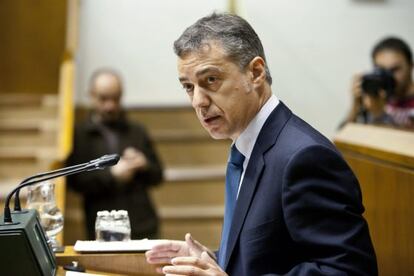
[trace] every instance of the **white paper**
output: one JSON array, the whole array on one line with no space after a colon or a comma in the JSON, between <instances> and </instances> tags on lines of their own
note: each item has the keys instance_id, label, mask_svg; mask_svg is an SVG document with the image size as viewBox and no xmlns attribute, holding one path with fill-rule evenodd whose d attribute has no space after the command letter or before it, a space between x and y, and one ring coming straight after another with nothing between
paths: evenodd
<instances>
[{"instance_id":1,"label":"white paper","mask_svg":"<svg viewBox=\"0 0 414 276\"><path fill-rule=\"evenodd\" d=\"M143 239L141 240L119 241L111 241L107 242L101 241L81 241L79 240L75 243L74 250L78 252L143 252L151 249L155 245L166 241L164 240L155 240Z\"/></svg>"},{"instance_id":2,"label":"white paper","mask_svg":"<svg viewBox=\"0 0 414 276\"><path fill-rule=\"evenodd\" d=\"M70 271L66 271L65 276L104 276L104 274L95 274L80 272Z\"/></svg>"}]
</instances>

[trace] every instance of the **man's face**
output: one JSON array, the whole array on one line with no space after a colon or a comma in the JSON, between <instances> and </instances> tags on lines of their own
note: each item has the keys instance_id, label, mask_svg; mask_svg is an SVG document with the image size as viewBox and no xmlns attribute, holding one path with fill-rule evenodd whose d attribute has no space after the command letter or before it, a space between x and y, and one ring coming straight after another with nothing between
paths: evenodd
<instances>
[{"instance_id":1,"label":"man's face","mask_svg":"<svg viewBox=\"0 0 414 276\"><path fill-rule=\"evenodd\" d=\"M97 114L102 122L112 122L118 119L121 112L121 107L120 103L122 91L120 82L116 76L110 74L104 73L95 78L95 82L93 86L91 91L92 101L92 105L94 110Z\"/></svg>"},{"instance_id":2,"label":"man's face","mask_svg":"<svg viewBox=\"0 0 414 276\"><path fill-rule=\"evenodd\" d=\"M179 79L183 87L187 93L196 112L198 118L202 125L214 139L225 139L229 138L234 139L238 137L259 110L259 99L257 94L253 88L253 78L250 70L246 69L243 73L238 66L233 62L229 60L221 46L217 43L212 42L198 51L189 53L178 59L178 67Z\"/></svg>"},{"instance_id":3,"label":"man's face","mask_svg":"<svg viewBox=\"0 0 414 276\"><path fill-rule=\"evenodd\" d=\"M403 54L400 53L393 50L382 50L376 54L374 58L374 62L375 66L386 69L391 71L396 81L396 88L395 92L398 97L402 97L408 92L411 82L412 65L409 64Z\"/></svg>"}]
</instances>

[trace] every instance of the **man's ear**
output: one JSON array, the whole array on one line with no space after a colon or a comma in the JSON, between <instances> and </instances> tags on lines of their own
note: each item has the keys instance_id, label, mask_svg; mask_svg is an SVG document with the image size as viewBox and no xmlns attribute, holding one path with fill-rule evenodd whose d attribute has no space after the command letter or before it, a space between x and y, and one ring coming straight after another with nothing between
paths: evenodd
<instances>
[{"instance_id":1,"label":"man's ear","mask_svg":"<svg viewBox=\"0 0 414 276\"><path fill-rule=\"evenodd\" d=\"M257 85L261 85L265 82L266 78L265 66L265 62L262 57L257 56L251 60L248 67L250 71L253 84Z\"/></svg>"}]
</instances>

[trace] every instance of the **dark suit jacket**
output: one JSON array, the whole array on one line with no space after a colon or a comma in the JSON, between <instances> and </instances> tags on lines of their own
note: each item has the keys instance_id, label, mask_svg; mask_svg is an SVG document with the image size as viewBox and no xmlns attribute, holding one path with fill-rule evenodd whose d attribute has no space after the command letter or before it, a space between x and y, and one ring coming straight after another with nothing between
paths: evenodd
<instances>
[{"instance_id":1,"label":"dark suit jacket","mask_svg":"<svg viewBox=\"0 0 414 276\"><path fill-rule=\"evenodd\" d=\"M230 275L330 275L377 275L376 258L369 234L367 223L362 216L364 209L362 204L360 187L353 173L331 142L302 120L293 114L283 103L279 103L265 123L258 137L249 161L238 198L229 237L228 253L226 258L225 269Z\"/></svg>"},{"instance_id":2,"label":"dark suit jacket","mask_svg":"<svg viewBox=\"0 0 414 276\"><path fill-rule=\"evenodd\" d=\"M161 182L162 180L162 166L152 145L152 143L146 131L142 125L129 122L124 117L111 127L118 133L119 141L119 147L118 152L110 152L107 142L104 137L98 126L89 119L77 125L75 129L74 142L73 150L67 161L67 165L72 165L86 162L99 157L105 154L115 153L122 154L123 150L128 147L133 147L143 152L149 163L148 167L145 171L137 172L134 178L130 183L122 184L118 184L108 169L82 173L67 177L68 181L69 187L83 195L84 199L84 208L89 239L94 239L94 233L96 214L97 211L102 210L123 209L128 211L131 223L131 238L137 239L156 236L158 229L158 218L152 203L148 194L148 188Z\"/></svg>"}]
</instances>

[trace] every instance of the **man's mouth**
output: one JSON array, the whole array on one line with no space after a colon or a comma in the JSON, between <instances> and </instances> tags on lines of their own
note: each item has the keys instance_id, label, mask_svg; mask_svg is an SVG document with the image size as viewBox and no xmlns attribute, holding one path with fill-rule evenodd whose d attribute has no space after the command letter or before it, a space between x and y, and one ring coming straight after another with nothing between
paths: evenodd
<instances>
[{"instance_id":1,"label":"man's mouth","mask_svg":"<svg viewBox=\"0 0 414 276\"><path fill-rule=\"evenodd\" d=\"M209 116L211 117L207 117L203 119L204 123L209 124L211 123L220 117L221 116Z\"/></svg>"}]
</instances>

